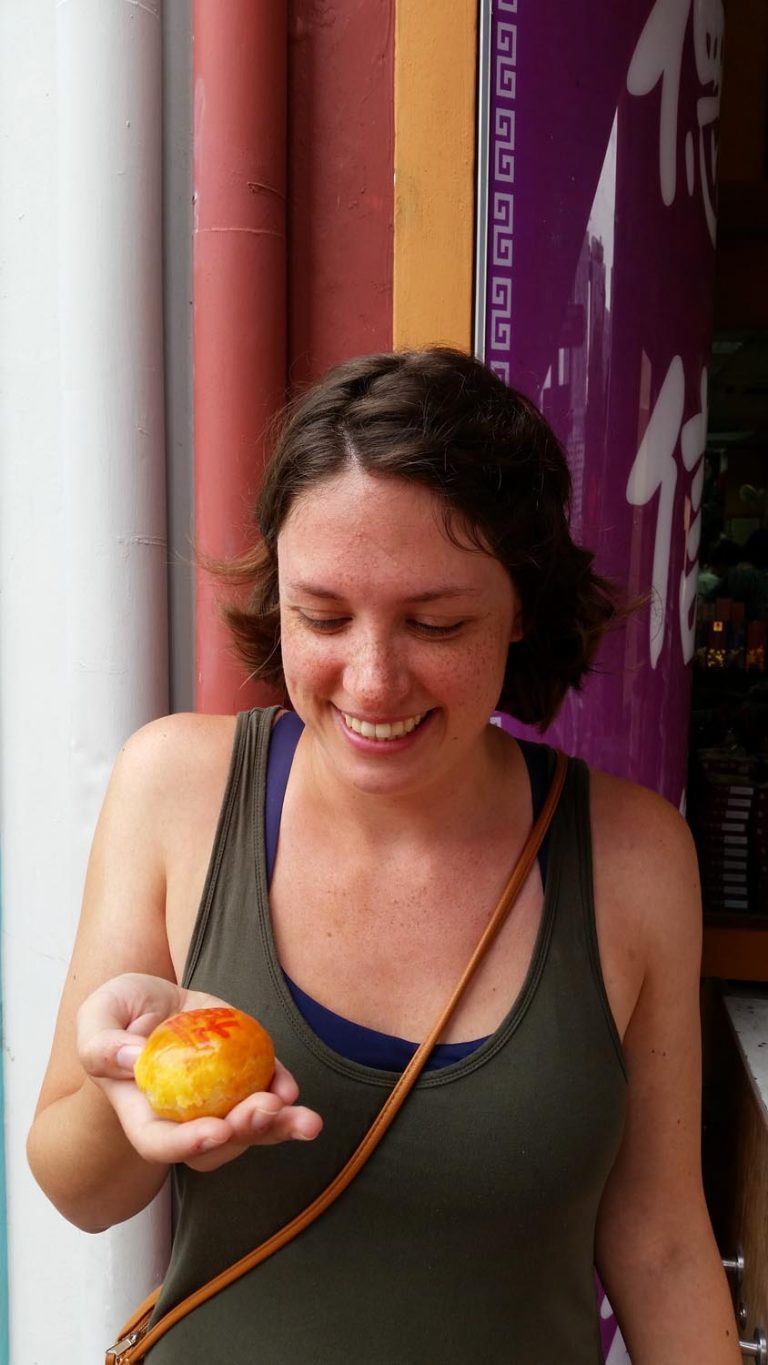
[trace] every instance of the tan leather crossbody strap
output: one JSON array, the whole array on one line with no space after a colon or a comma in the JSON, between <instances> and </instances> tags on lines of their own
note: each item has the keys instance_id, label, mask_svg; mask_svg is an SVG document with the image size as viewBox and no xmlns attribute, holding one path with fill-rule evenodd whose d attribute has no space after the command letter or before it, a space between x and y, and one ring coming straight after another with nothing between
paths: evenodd
<instances>
[{"instance_id":1,"label":"tan leather crossbody strap","mask_svg":"<svg viewBox=\"0 0 768 1365\"><path fill-rule=\"evenodd\" d=\"M309 1206L259 1246L209 1281L170 1310L148 1331L144 1330L160 1292L158 1288L142 1303L124 1327L120 1339L106 1355L106 1365L135 1365L175 1323L277 1251L317 1218L342 1192L358 1172L381 1140L420 1074L434 1046L454 1011L475 969L489 947L531 871L559 800L565 780L568 759L557 750L555 770L545 802L483 933L446 1005L391 1091L378 1115L353 1154L334 1179Z\"/></svg>"}]
</instances>

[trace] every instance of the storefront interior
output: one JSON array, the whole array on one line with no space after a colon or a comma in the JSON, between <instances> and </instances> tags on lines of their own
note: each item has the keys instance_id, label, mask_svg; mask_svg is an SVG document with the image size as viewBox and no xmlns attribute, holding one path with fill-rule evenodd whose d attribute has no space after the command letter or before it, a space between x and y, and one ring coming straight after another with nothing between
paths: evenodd
<instances>
[{"instance_id":1,"label":"storefront interior","mask_svg":"<svg viewBox=\"0 0 768 1365\"><path fill-rule=\"evenodd\" d=\"M714 330L708 378L709 411L702 512L692 691L687 814L698 849L704 908L702 1007L704 1058L703 1150L706 1194L714 1228L728 1271L745 1355L768 1361L768 657L768 8L757 0L728 0L719 153L719 193Z\"/></svg>"}]
</instances>

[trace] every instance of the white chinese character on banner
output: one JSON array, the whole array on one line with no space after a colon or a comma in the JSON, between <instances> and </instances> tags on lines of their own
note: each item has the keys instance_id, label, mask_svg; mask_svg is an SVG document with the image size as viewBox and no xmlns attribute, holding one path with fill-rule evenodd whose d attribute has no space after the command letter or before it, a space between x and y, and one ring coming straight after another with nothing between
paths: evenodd
<instances>
[{"instance_id":1,"label":"white chinese character on banner","mask_svg":"<svg viewBox=\"0 0 768 1365\"><path fill-rule=\"evenodd\" d=\"M701 410L683 424L685 393L685 373L682 358L678 355L672 359L629 474L626 491L627 501L634 506L646 506L657 493L658 502L652 573L652 594L650 628L650 661L653 668L657 665L664 641L669 583L675 496L679 471L675 453L680 445L683 466L693 477L686 505L687 516L685 561L679 587L679 621L683 657L686 664L692 658L694 645L696 587L698 574L698 554L701 526L701 503L703 487L703 458L706 436L707 372L703 369L700 381Z\"/></svg>"},{"instance_id":2,"label":"white chinese character on banner","mask_svg":"<svg viewBox=\"0 0 768 1365\"><path fill-rule=\"evenodd\" d=\"M659 175L662 200L668 206L674 202L677 188L679 109L682 62L689 17L693 6L693 38L696 70L700 86L709 90L697 99L699 181L704 212L711 240L715 242L715 214L713 204L717 155L716 123L719 117L724 18L723 0L656 0L633 53L627 77L627 88L630 94L641 97L650 93L661 81L661 103L659 129ZM696 179L696 158L693 132L687 130L684 144L688 195L693 195Z\"/></svg>"},{"instance_id":3,"label":"white chinese character on banner","mask_svg":"<svg viewBox=\"0 0 768 1365\"><path fill-rule=\"evenodd\" d=\"M704 479L704 454L706 442L707 414L707 371L703 367L700 380L700 411L683 425L681 436L681 448L683 463L688 472L694 471L689 500L686 498L687 527L685 561L680 579L679 608L681 639L684 662L689 663L693 656L695 645L695 611L698 574L698 557L701 535L702 514L701 509Z\"/></svg>"},{"instance_id":4,"label":"white chinese character on banner","mask_svg":"<svg viewBox=\"0 0 768 1365\"><path fill-rule=\"evenodd\" d=\"M699 169L704 208L711 239L715 243L716 219L710 185L714 188L717 174L717 146L716 129L720 112L720 88L724 27L724 11L723 0L694 0L693 16L694 26L694 44L697 72L701 86L712 86L712 93L697 98L697 119L699 131ZM686 140L686 162L689 167L693 160L692 135L689 131ZM688 170L688 192L693 193L693 171Z\"/></svg>"}]
</instances>

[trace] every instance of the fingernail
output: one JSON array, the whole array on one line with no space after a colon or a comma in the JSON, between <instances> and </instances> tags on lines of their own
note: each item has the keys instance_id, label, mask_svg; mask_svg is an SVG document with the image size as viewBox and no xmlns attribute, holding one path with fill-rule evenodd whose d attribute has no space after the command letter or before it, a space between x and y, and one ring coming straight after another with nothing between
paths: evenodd
<instances>
[{"instance_id":1,"label":"fingernail","mask_svg":"<svg viewBox=\"0 0 768 1365\"><path fill-rule=\"evenodd\" d=\"M116 1054L116 1058L117 1064L127 1070L132 1070L142 1050L141 1046L137 1045L125 1045L120 1048Z\"/></svg>"},{"instance_id":2,"label":"fingernail","mask_svg":"<svg viewBox=\"0 0 768 1365\"><path fill-rule=\"evenodd\" d=\"M260 1133L269 1126L268 1120L274 1119L275 1115L273 1111L258 1110L252 1114L251 1123L251 1129L256 1133Z\"/></svg>"},{"instance_id":3,"label":"fingernail","mask_svg":"<svg viewBox=\"0 0 768 1365\"><path fill-rule=\"evenodd\" d=\"M221 1145L225 1139L205 1138L199 1144L199 1150L202 1152L207 1152Z\"/></svg>"}]
</instances>

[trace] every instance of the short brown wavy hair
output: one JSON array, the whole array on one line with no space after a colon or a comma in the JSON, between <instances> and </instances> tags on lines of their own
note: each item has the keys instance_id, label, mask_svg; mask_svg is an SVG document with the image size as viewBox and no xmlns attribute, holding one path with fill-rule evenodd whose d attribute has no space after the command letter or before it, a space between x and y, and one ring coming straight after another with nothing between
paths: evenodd
<instances>
[{"instance_id":1,"label":"short brown wavy hair","mask_svg":"<svg viewBox=\"0 0 768 1365\"><path fill-rule=\"evenodd\" d=\"M511 645L498 708L543 730L556 714L568 689L579 688L608 626L622 614L615 586L593 572L593 554L573 543L569 529L570 476L562 446L533 402L501 381L490 369L468 354L440 346L423 350L369 355L344 362L289 406L281 422L255 510L259 537L251 551L218 569L226 578L247 588L246 601L222 609L237 649L253 676L285 691L280 645L277 544L279 533L295 501L315 485L354 464L371 474L409 480L428 488L443 503L445 532L455 543L489 552L505 566L521 598L523 639Z\"/></svg>"}]
</instances>

